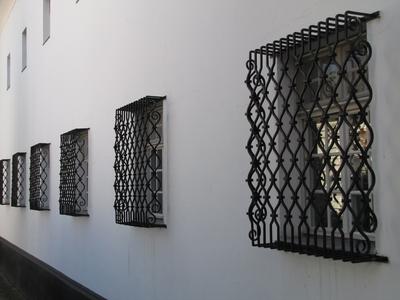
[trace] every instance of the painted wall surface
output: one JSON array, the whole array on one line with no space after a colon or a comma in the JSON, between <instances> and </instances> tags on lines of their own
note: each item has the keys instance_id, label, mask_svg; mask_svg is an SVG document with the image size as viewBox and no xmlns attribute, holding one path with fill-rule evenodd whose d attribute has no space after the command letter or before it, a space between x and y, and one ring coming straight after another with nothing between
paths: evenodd
<instances>
[{"instance_id":1,"label":"painted wall surface","mask_svg":"<svg viewBox=\"0 0 400 300\"><path fill-rule=\"evenodd\" d=\"M339 300L350 299L400 299L400 140L398 130L400 123L400 90L399 27L400 5L399 0L304 0L300 1L256 0L202 0L139 1L133 0L53 0L51 4L51 38L42 46L42 0L17 0L0 38L0 158L10 158L14 152L27 151L38 142L51 142L51 212L37 212L24 208L0 207L0 235L108 299L198 300L203 299ZM354 264L251 247L248 237L249 223L246 215L250 194L245 182L250 160L245 149L250 128L244 115L249 95L244 82L246 75L245 63L249 50L345 10L372 12L380 9L382 18L369 22L367 34L375 52L369 68L375 95L371 120L375 128L376 212L380 221L377 233L378 253L389 256L390 264L367 263ZM115 225L113 208L114 118L115 109L145 95L167 95L168 115L168 229L147 229ZM79 127L89 127L89 218L76 218L58 215L59 156L60 133ZM21 33L28 27L28 68L21 73ZM12 66L11 90L6 91L6 56L11 52Z\"/></svg>"}]
</instances>

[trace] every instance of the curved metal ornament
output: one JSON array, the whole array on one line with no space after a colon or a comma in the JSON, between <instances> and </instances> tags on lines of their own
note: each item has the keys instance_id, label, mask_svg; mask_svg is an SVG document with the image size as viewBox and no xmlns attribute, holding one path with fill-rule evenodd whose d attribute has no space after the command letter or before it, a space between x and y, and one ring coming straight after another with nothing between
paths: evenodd
<instances>
[{"instance_id":1,"label":"curved metal ornament","mask_svg":"<svg viewBox=\"0 0 400 300\"><path fill-rule=\"evenodd\" d=\"M246 64L248 74L245 82L250 93L250 100L246 114L251 129L246 148L251 160L249 173L246 180L251 193L251 199L247 213L250 221L249 238L255 246L277 249L358 262L371 260L388 261L385 257L378 256L371 235L377 229L377 218L372 208L372 194L375 183L375 176L370 160L370 152L373 142L373 130L369 122L369 106L372 100L372 89L368 79L368 65L372 51L365 34L365 22L378 16L378 13L366 14L355 12L346 12L281 39L251 51ZM343 128L351 128L347 147L339 134ZM352 162L352 153L358 153L358 166ZM322 135L330 139L329 146L323 146ZM344 55L340 52L346 43L351 46ZM349 173L349 181L344 181L343 172ZM367 188L362 181L365 176L369 177ZM332 157L333 146L338 154ZM319 165L314 163L316 158L320 159ZM349 224L343 222L348 216ZM359 195L355 201L352 195ZM364 130L361 138L360 127Z\"/></svg>"},{"instance_id":2,"label":"curved metal ornament","mask_svg":"<svg viewBox=\"0 0 400 300\"><path fill-rule=\"evenodd\" d=\"M59 201L60 205L60 214L75 216L88 216L88 149L88 129L84 128L85 129L75 129L62 135L61 138L60 179L60 197Z\"/></svg>"},{"instance_id":3,"label":"curved metal ornament","mask_svg":"<svg viewBox=\"0 0 400 300\"><path fill-rule=\"evenodd\" d=\"M158 130L162 124L162 111L157 109L164 97L147 96L120 108L116 110L115 127L114 126L116 137L114 147L116 156L114 165L115 175L115 182L114 184L115 196L114 206L116 223L120 224L143 227L166 227L160 218L162 211L162 204L159 198L159 194L162 193L162 180L156 175L161 166L162 157L158 154L159 148L162 148L162 135Z\"/></svg>"}]
</instances>

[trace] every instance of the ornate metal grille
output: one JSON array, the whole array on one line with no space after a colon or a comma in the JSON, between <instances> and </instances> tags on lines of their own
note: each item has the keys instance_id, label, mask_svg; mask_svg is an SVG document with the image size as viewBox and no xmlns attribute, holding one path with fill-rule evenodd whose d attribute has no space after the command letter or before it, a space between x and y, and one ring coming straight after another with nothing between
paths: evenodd
<instances>
[{"instance_id":1,"label":"ornate metal grille","mask_svg":"<svg viewBox=\"0 0 400 300\"><path fill-rule=\"evenodd\" d=\"M116 223L121 224L144 227L165 227L163 216L162 190L162 162L163 140L162 132L163 112L162 108L164 97L147 96L116 110L116 116L115 127L116 139L114 148L116 156L114 167L116 175L114 187L116 195L114 204L116 220Z\"/></svg>"},{"instance_id":2,"label":"ornate metal grille","mask_svg":"<svg viewBox=\"0 0 400 300\"><path fill-rule=\"evenodd\" d=\"M25 207L26 179L26 153L19 152L13 155L12 160L12 189L11 206L18 207Z\"/></svg>"},{"instance_id":3,"label":"ornate metal grille","mask_svg":"<svg viewBox=\"0 0 400 300\"><path fill-rule=\"evenodd\" d=\"M61 139L60 178L60 197L59 201L60 207L60 214L64 215L79 216L88 216L88 129L76 129L61 135Z\"/></svg>"},{"instance_id":4,"label":"ornate metal grille","mask_svg":"<svg viewBox=\"0 0 400 300\"><path fill-rule=\"evenodd\" d=\"M50 144L41 143L31 147L30 166L30 210L49 210L49 200L48 196L49 182L49 156Z\"/></svg>"},{"instance_id":5,"label":"ornate metal grille","mask_svg":"<svg viewBox=\"0 0 400 300\"><path fill-rule=\"evenodd\" d=\"M376 255L373 232L377 229L377 219L373 209L373 192L375 177L370 156L373 139L373 131L369 118L369 106L372 100L372 90L368 80L368 63L372 54L371 47L366 38L366 22L378 17L380 13L367 14L349 11L294 33L250 52L247 63L248 75L246 81L250 94L250 101L246 115L251 127L251 133L246 147L251 158L251 166L247 181L251 191L251 201L248 211L251 227L249 235L254 246L270 248L355 262L370 261L387 261L386 257Z\"/></svg>"},{"instance_id":6,"label":"ornate metal grille","mask_svg":"<svg viewBox=\"0 0 400 300\"><path fill-rule=\"evenodd\" d=\"M9 205L10 203L10 160L8 159L7 159L0 160L0 204L3 205Z\"/></svg>"}]
</instances>

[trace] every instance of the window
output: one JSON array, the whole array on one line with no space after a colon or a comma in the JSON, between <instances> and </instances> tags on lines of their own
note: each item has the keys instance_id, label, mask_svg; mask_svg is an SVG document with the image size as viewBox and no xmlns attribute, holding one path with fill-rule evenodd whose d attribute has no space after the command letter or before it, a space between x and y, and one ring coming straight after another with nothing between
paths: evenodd
<instances>
[{"instance_id":1,"label":"window","mask_svg":"<svg viewBox=\"0 0 400 300\"><path fill-rule=\"evenodd\" d=\"M12 189L11 206L16 207L25 207L26 181L26 153L20 152L13 155L12 160Z\"/></svg>"},{"instance_id":2,"label":"window","mask_svg":"<svg viewBox=\"0 0 400 300\"><path fill-rule=\"evenodd\" d=\"M165 154L165 134L163 133L165 118L163 106L165 97L148 96L116 110L116 120L115 127L116 139L114 147L116 158L114 166L116 176L114 187L116 196L114 206L116 219L116 223L120 224L144 227L165 227L165 179Z\"/></svg>"},{"instance_id":3,"label":"window","mask_svg":"<svg viewBox=\"0 0 400 300\"><path fill-rule=\"evenodd\" d=\"M9 205L10 203L10 174L10 160L8 159L2 159L4 160L0 160L0 204L3 205Z\"/></svg>"},{"instance_id":4,"label":"window","mask_svg":"<svg viewBox=\"0 0 400 300\"><path fill-rule=\"evenodd\" d=\"M304 155L303 162L309 160L310 164L309 169L310 186L315 187L311 218L312 228L318 228L318 233L322 233L321 226L331 229L338 227L348 234L351 230L352 215L349 210L343 211L346 197L346 191L350 191L348 197L353 204L352 208L356 215L359 214L361 220L368 220L369 209L373 210L373 195L371 190L368 209L363 210L358 198L362 192L367 195L369 188L368 179L372 162L370 157L365 164L361 159L362 149L370 155L369 143L369 107L365 111L366 122L360 119L361 112L355 100L348 100L353 88L358 102L362 106L368 106L369 94L366 83L357 76L358 65L364 64L366 56L356 52L352 55L351 42L358 42L350 39L335 48L335 59L330 59L330 47L322 48L316 57L309 58L305 57L303 66L299 68L300 72L296 77L296 85L306 92L304 96L303 111L298 113L298 120L308 142L308 151L301 150ZM331 96L335 93L334 103L342 108L346 106L346 118L342 117L338 108L332 107L327 110ZM313 108L311 119L308 120L306 112L310 112L319 87L321 87L318 102L319 106ZM345 82L338 85L339 73L342 68L346 72ZM342 160L344 149L348 149L349 159L349 165ZM361 228L366 232L372 231L373 221L368 225ZM350 187L354 174L359 178L360 182ZM364 71L365 79L368 80L367 63ZM303 85L307 80L307 74L309 74L309 87ZM327 122L320 121L326 111ZM326 69L326 82L322 80ZM355 140L360 141L361 150ZM339 177L339 182L335 182L335 176ZM366 221L361 221L360 225L366 225ZM291 60L293 70L295 62ZM330 204L326 206L328 196ZM306 153L312 153L309 158ZM366 39L365 34L361 39ZM329 195L325 191L330 191Z\"/></svg>"},{"instance_id":5,"label":"window","mask_svg":"<svg viewBox=\"0 0 400 300\"><path fill-rule=\"evenodd\" d=\"M75 129L61 135L61 139L60 176L60 197L59 201L60 207L60 214L64 215L79 216L88 216L88 129Z\"/></svg>"},{"instance_id":6,"label":"window","mask_svg":"<svg viewBox=\"0 0 400 300\"><path fill-rule=\"evenodd\" d=\"M9 90L11 86L11 56L12 55L8 54L7 59L7 90Z\"/></svg>"},{"instance_id":7,"label":"window","mask_svg":"<svg viewBox=\"0 0 400 300\"><path fill-rule=\"evenodd\" d=\"M26 69L27 65L27 28L25 28L22 33L22 72Z\"/></svg>"},{"instance_id":8,"label":"window","mask_svg":"<svg viewBox=\"0 0 400 300\"><path fill-rule=\"evenodd\" d=\"M49 165L50 163L49 158L50 144L41 143L31 147L30 166L30 210L49 210Z\"/></svg>"},{"instance_id":9,"label":"window","mask_svg":"<svg viewBox=\"0 0 400 300\"><path fill-rule=\"evenodd\" d=\"M44 44L49 40L50 36L50 22L51 4L51 0L43 0L43 44Z\"/></svg>"},{"instance_id":10,"label":"window","mask_svg":"<svg viewBox=\"0 0 400 300\"><path fill-rule=\"evenodd\" d=\"M247 68L249 72L246 82L251 94L247 117L251 125L251 133L247 146L252 162L247 181L252 193L248 214L251 223L250 238L255 246L309 254L354 262L371 261L387 261L386 257L377 255L374 239L378 221L374 211L373 190L375 183L371 153L373 138L373 129L370 117L370 104L373 100L371 86L368 80L368 64L373 50L366 37L366 22L379 16L379 13L369 14L346 12L262 47L250 52Z\"/></svg>"}]
</instances>

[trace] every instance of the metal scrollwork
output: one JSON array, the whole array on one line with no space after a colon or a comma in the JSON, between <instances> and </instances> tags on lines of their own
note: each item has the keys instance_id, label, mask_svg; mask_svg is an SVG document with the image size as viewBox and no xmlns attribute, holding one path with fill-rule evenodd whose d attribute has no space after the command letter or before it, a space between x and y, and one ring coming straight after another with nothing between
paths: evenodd
<instances>
[{"instance_id":1,"label":"metal scrollwork","mask_svg":"<svg viewBox=\"0 0 400 300\"><path fill-rule=\"evenodd\" d=\"M377 255L374 242L371 236L376 230L378 222L373 209L373 189L375 185L375 175L370 158L374 135L369 119L369 106L372 100L372 89L368 79L368 65L373 49L366 39L366 21L379 17L379 13L368 14L348 11L251 51L245 65L248 72L245 82L250 94L246 116L250 126L250 134L246 147L250 160L250 168L246 180L250 190L251 198L247 214L250 222L249 238L254 246L304 253L356 262L375 260L387 262L387 258Z\"/></svg>"},{"instance_id":2,"label":"metal scrollwork","mask_svg":"<svg viewBox=\"0 0 400 300\"><path fill-rule=\"evenodd\" d=\"M163 117L162 112L162 104L165 97L148 96L120 108L116 110L115 124L114 128L116 136L114 147L116 157L114 165L115 175L114 191L116 196L114 204L116 224L120 224L143 227L165 227L163 218L162 187L162 151L163 147L162 126Z\"/></svg>"},{"instance_id":3,"label":"metal scrollwork","mask_svg":"<svg viewBox=\"0 0 400 300\"><path fill-rule=\"evenodd\" d=\"M48 210L49 208L48 182L49 176L48 174L49 170L49 144L41 143L31 147L30 166L30 183L29 192L30 209L35 210Z\"/></svg>"},{"instance_id":4,"label":"metal scrollwork","mask_svg":"<svg viewBox=\"0 0 400 300\"><path fill-rule=\"evenodd\" d=\"M60 214L75 216L88 216L88 129L76 129L61 135L61 148L60 169L60 197L59 201L60 207Z\"/></svg>"},{"instance_id":5,"label":"metal scrollwork","mask_svg":"<svg viewBox=\"0 0 400 300\"><path fill-rule=\"evenodd\" d=\"M12 160L12 186L11 205L15 207L25 207L25 198L26 180L25 176L26 166L26 153L19 152L13 155Z\"/></svg>"},{"instance_id":6,"label":"metal scrollwork","mask_svg":"<svg viewBox=\"0 0 400 300\"><path fill-rule=\"evenodd\" d=\"M5 160L0 160L0 204L3 205L8 205L10 202L10 186L9 188L10 182L10 175L9 177L10 171L10 160L8 159L3 159Z\"/></svg>"}]
</instances>

